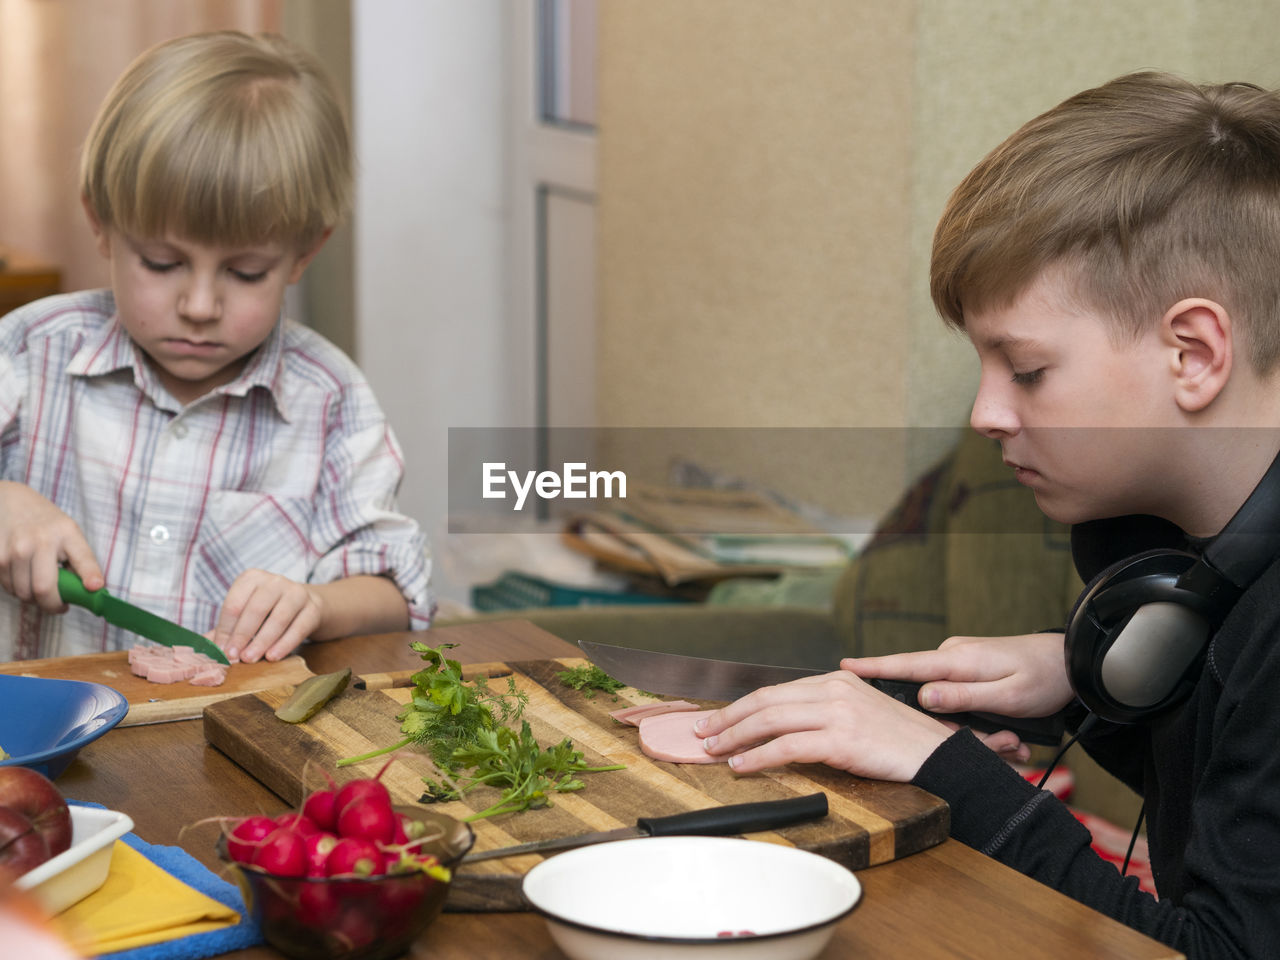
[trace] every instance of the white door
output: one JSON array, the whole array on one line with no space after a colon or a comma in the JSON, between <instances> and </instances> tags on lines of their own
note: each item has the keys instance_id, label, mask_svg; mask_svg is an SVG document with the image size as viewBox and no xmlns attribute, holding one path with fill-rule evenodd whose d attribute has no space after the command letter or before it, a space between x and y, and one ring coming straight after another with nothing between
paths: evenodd
<instances>
[{"instance_id":1,"label":"white door","mask_svg":"<svg viewBox=\"0 0 1280 960\"><path fill-rule=\"evenodd\" d=\"M595 425L595 47L596 0L532 0L513 4L511 152L509 243L511 335L521 344L529 380L523 387L531 415L528 425L539 427L589 427Z\"/></svg>"}]
</instances>

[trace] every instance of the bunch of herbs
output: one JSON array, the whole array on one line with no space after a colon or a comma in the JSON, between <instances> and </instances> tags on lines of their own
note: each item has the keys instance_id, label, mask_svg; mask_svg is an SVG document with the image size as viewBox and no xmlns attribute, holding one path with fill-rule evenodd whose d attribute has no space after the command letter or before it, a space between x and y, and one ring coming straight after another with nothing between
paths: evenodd
<instances>
[{"instance_id":1,"label":"bunch of herbs","mask_svg":"<svg viewBox=\"0 0 1280 960\"><path fill-rule=\"evenodd\" d=\"M548 805L552 793L579 790L584 785L575 773L623 769L620 765L589 767L568 738L544 751L535 740L523 713L529 697L517 687L514 677L508 677L505 691L492 689L483 675L464 681L460 662L446 657L444 651L456 645L448 643L435 647L416 641L410 646L427 664L412 676L413 692L411 701L397 717L404 738L389 746L338 761L339 766L358 763L417 743L425 748L441 774L440 779L424 778L426 788L422 803L458 799L468 790L484 785L502 790L499 802L465 819L471 820ZM511 725L520 721L519 734Z\"/></svg>"}]
</instances>

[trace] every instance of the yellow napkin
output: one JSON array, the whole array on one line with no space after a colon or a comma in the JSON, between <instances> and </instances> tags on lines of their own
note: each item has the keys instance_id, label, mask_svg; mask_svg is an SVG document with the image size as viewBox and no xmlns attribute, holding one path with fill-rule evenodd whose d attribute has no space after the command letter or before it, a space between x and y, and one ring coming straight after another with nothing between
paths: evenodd
<instances>
[{"instance_id":1,"label":"yellow napkin","mask_svg":"<svg viewBox=\"0 0 1280 960\"><path fill-rule=\"evenodd\" d=\"M89 956L135 948L235 925L240 920L237 912L188 886L121 841L114 844L109 875L102 887L56 917L55 926L79 950Z\"/></svg>"}]
</instances>

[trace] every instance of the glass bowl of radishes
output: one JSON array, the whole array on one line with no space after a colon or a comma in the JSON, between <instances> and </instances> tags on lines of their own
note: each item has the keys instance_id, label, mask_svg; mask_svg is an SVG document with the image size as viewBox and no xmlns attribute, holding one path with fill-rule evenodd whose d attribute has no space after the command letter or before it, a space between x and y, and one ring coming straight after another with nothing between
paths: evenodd
<instances>
[{"instance_id":1,"label":"glass bowl of radishes","mask_svg":"<svg viewBox=\"0 0 1280 960\"><path fill-rule=\"evenodd\" d=\"M451 817L422 807L394 806L385 787L374 777L310 792L300 809L276 817L254 816L224 820L217 850L237 879L247 906L269 944L292 960L380 960L401 956L442 910L455 867L475 841L471 827Z\"/></svg>"}]
</instances>

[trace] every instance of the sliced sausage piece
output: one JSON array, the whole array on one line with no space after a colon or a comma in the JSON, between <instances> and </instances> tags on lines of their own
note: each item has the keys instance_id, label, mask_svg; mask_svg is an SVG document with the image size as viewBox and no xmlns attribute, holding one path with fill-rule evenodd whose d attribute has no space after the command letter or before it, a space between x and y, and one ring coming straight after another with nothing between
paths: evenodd
<instances>
[{"instance_id":1,"label":"sliced sausage piece","mask_svg":"<svg viewBox=\"0 0 1280 960\"><path fill-rule=\"evenodd\" d=\"M186 681L202 686L215 686L225 682L227 667L188 647L167 648L163 646L140 643L130 649L128 657L132 672L152 682L165 684Z\"/></svg>"},{"instance_id":2,"label":"sliced sausage piece","mask_svg":"<svg viewBox=\"0 0 1280 960\"><path fill-rule=\"evenodd\" d=\"M189 679L190 684L198 686L221 686L225 681L229 667L215 662L212 662L199 668L195 674Z\"/></svg>"},{"instance_id":3,"label":"sliced sausage piece","mask_svg":"<svg viewBox=\"0 0 1280 960\"><path fill-rule=\"evenodd\" d=\"M697 720L714 712L710 710L669 712L641 719L639 726L639 740L642 751L651 758L677 763L704 763L725 762L727 757L714 757L706 752L702 740L694 732L694 725Z\"/></svg>"},{"instance_id":4,"label":"sliced sausage piece","mask_svg":"<svg viewBox=\"0 0 1280 960\"><path fill-rule=\"evenodd\" d=\"M638 727L641 720L646 717L681 711L696 711L700 709L697 705L684 700L677 700L635 705L610 712L612 718L622 723Z\"/></svg>"}]
</instances>

